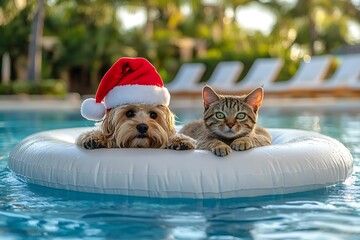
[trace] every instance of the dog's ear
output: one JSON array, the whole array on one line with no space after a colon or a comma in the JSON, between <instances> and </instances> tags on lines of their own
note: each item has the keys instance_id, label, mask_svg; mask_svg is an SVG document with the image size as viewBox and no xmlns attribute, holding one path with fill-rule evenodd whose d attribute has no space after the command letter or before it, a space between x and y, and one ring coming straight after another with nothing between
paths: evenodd
<instances>
[{"instance_id":1,"label":"dog's ear","mask_svg":"<svg viewBox=\"0 0 360 240\"><path fill-rule=\"evenodd\" d=\"M104 135L109 136L113 134L115 130L115 126L112 123L113 117L114 115L111 111L111 110L106 113L106 116L103 121L101 126Z\"/></svg>"},{"instance_id":2,"label":"dog's ear","mask_svg":"<svg viewBox=\"0 0 360 240\"><path fill-rule=\"evenodd\" d=\"M162 106L163 114L164 112L166 124L169 132L172 135L176 133L175 126L175 117L173 113L172 113L168 107L164 106Z\"/></svg>"}]
</instances>

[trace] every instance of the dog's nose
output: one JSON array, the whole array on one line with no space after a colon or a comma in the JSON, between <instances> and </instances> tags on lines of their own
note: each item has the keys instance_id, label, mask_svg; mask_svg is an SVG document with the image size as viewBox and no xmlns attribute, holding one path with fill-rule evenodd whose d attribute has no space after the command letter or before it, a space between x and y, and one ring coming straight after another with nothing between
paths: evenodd
<instances>
[{"instance_id":1,"label":"dog's nose","mask_svg":"<svg viewBox=\"0 0 360 240\"><path fill-rule=\"evenodd\" d=\"M148 128L148 125L146 124L138 124L136 127L139 133L143 133L142 134L147 132Z\"/></svg>"}]
</instances>

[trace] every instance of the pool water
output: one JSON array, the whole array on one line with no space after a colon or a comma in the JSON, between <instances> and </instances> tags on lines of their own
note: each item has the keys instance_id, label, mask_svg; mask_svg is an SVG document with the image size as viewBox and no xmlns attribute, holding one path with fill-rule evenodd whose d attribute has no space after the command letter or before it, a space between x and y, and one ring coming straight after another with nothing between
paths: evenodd
<instances>
[{"instance_id":1,"label":"pool water","mask_svg":"<svg viewBox=\"0 0 360 240\"><path fill-rule=\"evenodd\" d=\"M359 239L360 231L360 113L304 113L261 112L259 124L266 127L283 127L317 131L335 138L342 142L351 152L354 158L354 173L346 182L320 190L286 195L249 198L239 198L226 200L154 199L82 193L52 189L28 184L19 180L7 169L8 155L12 148L23 138L33 133L45 130L72 127L92 126L92 122L83 120L78 112L30 112L0 111L0 239L132 239L218 239L222 240L237 239ZM179 123L184 123L200 115L199 111L176 111Z\"/></svg>"}]
</instances>

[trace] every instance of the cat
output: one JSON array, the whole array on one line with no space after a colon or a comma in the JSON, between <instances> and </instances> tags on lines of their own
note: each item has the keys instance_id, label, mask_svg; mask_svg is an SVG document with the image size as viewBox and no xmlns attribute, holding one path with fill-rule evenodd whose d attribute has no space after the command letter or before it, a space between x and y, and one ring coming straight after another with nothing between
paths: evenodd
<instances>
[{"instance_id":1,"label":"cat","mask_svg":"<svg viewBox=\"0 0 360 240\"><path fill-rule=\"evenodd\" d=\"M184 125L180 132L181 133L197 140L196 148L199 149L209 150L218 156L222 157L230 154L232 150L241 151L250 149L256 147L270 145L272 140L270 134L262 127L256 125L258 117L258 112L263 99L263 87L258 87L247 95L241 96L220 95L215 92L211 87L206 85L203 89L202 93L204 105L203 119L196 120Z\"/></svg>"}]
</instances>

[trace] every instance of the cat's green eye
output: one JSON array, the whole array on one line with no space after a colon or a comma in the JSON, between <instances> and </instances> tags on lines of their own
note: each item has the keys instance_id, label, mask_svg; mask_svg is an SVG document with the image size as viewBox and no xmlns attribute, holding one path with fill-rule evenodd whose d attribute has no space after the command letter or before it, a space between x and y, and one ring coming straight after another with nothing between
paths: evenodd
<instances>
[{"instance_id":1,"label":"cat's green eye","mask_svg":"<svg viewBox=\"0 0 360 240\"><path fill-rule=\"evenodd\" d=\"M246 115L245 113L241 112L237 114L236 117L238 120L242 120L245 119Z\"/></svg>"},{"instance_id":2,"label":"cat's green eye","mask_svg":"<svg viewBox=\"0 0 360 240\"><path fill-rule=\"evenodd\" d=\"M220 112L216 112L216 115L215 113L216 118L220 119L224 119L225 117L224 113Z\"/></svg>"}]
</instances>

